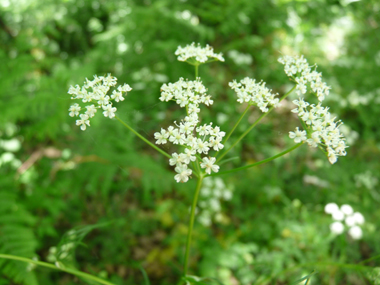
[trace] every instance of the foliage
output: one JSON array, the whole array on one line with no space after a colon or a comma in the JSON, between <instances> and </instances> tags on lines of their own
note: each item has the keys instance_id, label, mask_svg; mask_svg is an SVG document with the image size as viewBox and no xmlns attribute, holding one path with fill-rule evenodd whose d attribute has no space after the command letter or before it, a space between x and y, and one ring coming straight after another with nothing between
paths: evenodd
<instances>
[{"instance_id":1,"label":"foliage","mask_svg":"<svg viewBox=\"0 0 380 285\"><path fill-rule=\"evenodd\" d=\"M332 90L328 98L331 108L345 124L349 144L348 155L332 167L321 153L299 148L287 156L258 167L222 177L225 185L234 185L232 200L220 202L222 217L205 226L196 220L190 269L193 281L236 284L289 284L297 280L303 283L310 277L309 284L377 284L379 261L374 258L361 267L360 262L380 254L378 236L380 152L378 120L380 113L378 69L380 65L379 41L380 5L375 1L290 1L286 0L192 1L157 0L153 1L34 0L30 1L1 1L0 6L0 226L0 252L47 261L50 248L59 246L66 233L75 228L106 223L106 227L95 228L84 236L67 262L76 268L119 284L144 284L148 275L151 284L174 284L180 279L193 182L174 186L173 174L165 159L146 146L122 126L113 121L95 118L86 132L80 131L67 113L70 103L67 87L95 74L113 73L122 82L128 82L134 89L118 108L119 116L152 141L158 126L168 126L180 111L175 107L158 101L160 87L163 83L177 81L179 76L194 78L193 70L175 59L174 52L177 46L197 42L211 45L226 56L225 64L211 64L200 69L203 82L221 103L207 113L205 120L215 118L222 129L230 129L242 111L235 103L235 96L226 83L247 76L266 81L275 92L286 93L290 86L276 60L280 54L304 54L310 63L317 62ZM292 144L286 134L300 123L296 119L280 110L275 112L245 138L241 147L234 149L224 165L233 167L256 162L276 154ZM0 284L72 284L79 281L72 276L38 268L33 270L24 263L0 259ZM330 217L322 212L328 202L351 205L365 216L364 237L359 241L329 233ZM260 114L254 110L235 132L239 136ZM197 280L197 276L210 276L209 280Z\"/></svg>"}]
</instances>

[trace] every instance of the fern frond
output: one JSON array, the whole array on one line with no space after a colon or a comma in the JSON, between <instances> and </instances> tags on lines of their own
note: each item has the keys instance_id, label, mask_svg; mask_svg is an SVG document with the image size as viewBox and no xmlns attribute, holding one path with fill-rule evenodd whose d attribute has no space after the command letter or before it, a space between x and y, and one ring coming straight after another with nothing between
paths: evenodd
<instances>
[{"instance_id":1,"label":"fern frond","mask_svg":"<svg viewBox=\"0 0 380 285\"><path fill-rule=\"evenodd\" d=\"M37 246L37 242L31 227L35 224L35 218L19 204L17 202L17 196L13 193L11 193L6 190L2 190L0 193L0 253L27 257L31 258L35 255L35 251ZM0 259L0 280L3 278L9 280L9 279L18 284L31 285L37 285L38 282L34 273L28 269L28 264L17 261L11 261Z\"/></svg>"}]
</instances>

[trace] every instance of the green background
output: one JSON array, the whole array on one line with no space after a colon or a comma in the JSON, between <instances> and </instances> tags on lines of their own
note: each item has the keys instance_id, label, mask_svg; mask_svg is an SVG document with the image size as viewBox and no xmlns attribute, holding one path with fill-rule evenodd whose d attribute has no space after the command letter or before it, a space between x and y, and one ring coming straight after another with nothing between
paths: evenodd
<instances>
[{"instance_id":1,"label":"green background","mask_svg":"<svg viewBox=\"0 0 380 285\"><path fill-rule=\"evenodd\" d=\"M284 95L292 86L277 59L281 54L302 54L323 73L323 78L332 88L325 102L344 124L348 144L347 155L331 166L322 152L303 146L286 156L256 168L220 177L233 192L232 200L221 202L222 219L206 227L197 221L194 229L189 274L217 278L224 284L290 284L314 271L309 284L380 284L380 265L379 210L380 136L380 3L376 1L323 0L307 1L270 0L158 1L72 1L0 0L0 252L53 262L49 249L63 245L70 239L69 231L75 228L74 247L60 261L64 264L107 279L117 284L146 284L142 271L146 272L152 284L176 284L181 275L189 211L196 180L180 185L173 180L174 173L167 160L137 138L117 121L98 115L91 120L91 126L83 133L67 113L72 102L67 91L70 85L82 84L85 78L112 73L120 84L127 83L133 87L124 101L116 105L117 115L154 143L153 133L183 117L183 111L174 104L158 101L162 83L177 81L179 77L194 79L194 70L190 65L177 61L174 52L179 45L184 46L193 42L210 45L227 60L200 66L200 77L214 99L214 106L202 110L204 121L215 123L228 132L244 109L237 101L227 82L248 76L266 82L273 91ZM292 96L287 107L274 111L228 155L237 158L222 166L223 170L262 160L293 145L287 134L300 124L290 111ZM0 284L93 284L70 275L40 268L29 271L26 264L0 260ZM366 218L362 240L353 240L347 235L333 236L328 228L333 219L322 211L328 202L350 205ZM254 107L235 132L236 138L259 116L260 112ZM164 149L170 153L177 149L167 144ZM368 258L373 260L357 265Z\"/></svg>"}]
</instances>

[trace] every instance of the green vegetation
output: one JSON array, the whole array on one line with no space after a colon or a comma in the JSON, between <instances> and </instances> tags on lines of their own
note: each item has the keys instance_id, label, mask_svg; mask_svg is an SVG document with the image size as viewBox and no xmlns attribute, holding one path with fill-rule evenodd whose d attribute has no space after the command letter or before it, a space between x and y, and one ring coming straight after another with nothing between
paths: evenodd
<instances>
[{"instance_id":1,"label":"green vegetation","mask_svg":"<svg viewBox=\"0 0 380 285\"><path fill-rule=\"evenodd\" d=\"M270 284L347 285L380 284L379 204L380 200L380 79L380 5L378 1L322 0L315 1L263 0L176 1L172 0L121 1L69 0L1 0L0 5L0 204L0 284L63 284L107 284L223 284L227 285ZM290 94L281 108L275 109L244 137L219 163L223 175L206 179L200 191L187 267L189 276L182 277L191 206L197 181L195 175L186 183L178 183L172 178L175 174L166 157L147 145L116 119L120 119L154 144L154 134L184 115L175 103L160 102L160 88L164 83L175 82L181 77L194 81L194 67L178 61L174 53L178 46L185 46L193 42L211 45L216 52L223 52L225 62L213 62L199 67L199 75L215 102L212 108L202 108L204 122L213 122L228 133L247 108L236 102L236 95L227 84L235 78L238 82L246 76L265 81L268 87L281 96L294 88L277 59L283 55L304 55L310 64L316 62L331 90L325 101L331 112L344 122L341 130L347 138L347 155L331 165L321 150L302 146L275 160L267 159L297 145L287 135L302 124L292 112L295 93ZM118 84L128 83L133 89L117 107L117 118L110 120L99 115L91 119L91 125L84 133L67 114L72 102L67 91L70 85L81 84L86 78L109 73L118 78ZM355 239L346 231L338 236L329 229L334 219L323 210L327 203L347 204L365 217L361 239ZM262 114L259 108L250 107L231 136L226 149L243 134ZM170 144L159 147L171 155L177 149ZM211 213L210 204L217 199L221 209ZM235 173L232 169L253 164L259 165Z\"/></svg>"}]
</instances>

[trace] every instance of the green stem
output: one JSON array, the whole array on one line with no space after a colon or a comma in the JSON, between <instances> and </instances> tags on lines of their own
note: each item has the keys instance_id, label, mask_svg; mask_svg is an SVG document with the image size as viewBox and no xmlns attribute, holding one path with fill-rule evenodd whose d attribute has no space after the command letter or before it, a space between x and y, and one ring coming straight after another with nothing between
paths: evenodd
<instances>
[{"instance_id":1,"label":"green stem","mask_svg":"<svg viewBox=\"0 0 380 285\"><path fill-rule=\"evenodd\" d=\"M225 145L229 138L232 134L245 115L248 111L250 107L250 105L248 105L236 123L226 137L223 143L223 145Z\"/></svg>"},{"instance_id":2,"label":"green stem","mask_svg":"<svg viewBox=\"0 0 380 285\"><path fill-rule=\"evenodd\" d=\"M184 276L186 276L188 271L188 265L190 248L192 232L194 224L195 216L195 211L200 191L204 177L200 172L198 179L193 199L193 203L192 204L190 217L189 226L187 238L185 255L184 268Z\"/></svg>"},{"instance_id":3,"label":"green stem","mask_svg":"<svg viewBox=\"0 0 380 285\"><path fill-rule=\"evenodd\" d=\"M131 131L142 140L150 146L165 156L169 158L172 158L172 156L167 153L149 141L144 137L141 135L126 123L123 121L117 116L115 116L116 119Z\"/></svg>"},{"instance_id":4,"label":"green stem","mask_svg":"<svg viewBox=\"0 0 380 285\"><path fill-rule=\"evenodd\" d=\"M230 173L236 172L253 167L270 161L282 156L301 146L302 144L303 146L303 142L298 144L297 144L286 150L276 155L258 162L241 167L226 171L215 173L206 176L216 176L225 174Z\"/></svg>"},{"instance_id":5,"label":"green stem","mask_svg":"<svg viewBox=\"0 0 380 285\"><path fill-rule=\"evenodd\" d=\"M0 254L0 258L1 258L20 261L37 265L49 268L56 270L59 270L80 277L97 282L101 284L110 285L116 285L113 283L111 283L100 278L94 276L74 269L66 268L59 268L49 263L38 261L22 257L12 255L4 254Z\"/></svg>"},{"instance_id":6,"label":"green stem","mask_svg":"<svg viewBox=\"0 0 380 285\"><path fill-rule=\"evenodd\" d=\"M198 77L198 69L199 65L195 65L195 79L199 78Z\"/></svg>"},{"instance_id":7,"label":"green stem","mask_svg":"<svg viewBox=\"0 0 380 285\"><path fill-rule=\"evenodd\" d=\"M216 162L217 164L230 150L244 138L264 117L266 117L274 108L272 105L267 112L262 114L246 131L220 156L218 158ZM280 102L286 98L296 87L298 85L295 85L292 89L282 96L279 101Z\"/></svg>"}]
</instances>

